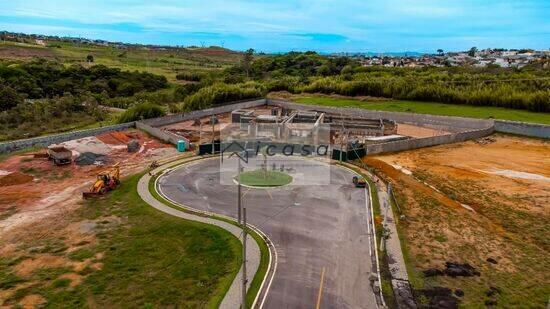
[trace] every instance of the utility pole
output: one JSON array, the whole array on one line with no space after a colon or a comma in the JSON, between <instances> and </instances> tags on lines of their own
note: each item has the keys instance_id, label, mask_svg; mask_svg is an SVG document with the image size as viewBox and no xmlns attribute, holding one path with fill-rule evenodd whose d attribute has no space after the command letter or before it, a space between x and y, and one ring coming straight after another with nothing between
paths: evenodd
<instances>
[{"instance_id":1,"label":"utility pole","mask_svg":"<svg viewBox=\"0 0 550 309\"><path fill-rule=\"evenodd\" d=\"M215 136L214 134L215 130L215 124L216 118L213 114L210 119L210 121L212 125L212 154L216 153L215 152L215 148L214 144Z\"/></svg>"},{"instance_id":2,"label":"utility pole","mask_svg":"<svg viewBox=\"0 0 550 309\"><path fill-rule=\"evenodd\" d=\"M246 208L243 208L243 222L242 226L243 230L243 244L242 248L243 252L242 253L243 257L242 274L242 309L246 309L247 308L246 303L246 286L247 282L246 273L246 243L247 237L246 224L247 226L246 219Z\"/></svg>"},{"instance_id":3,"label":"utility pole","mask_svg":"<svg viewBox=\"0 0 550 309\"><path fill-rule=\"evenodd\" d=\"M238 215L238 223L241 224L241 212L242 206L241 187L241 180L240 176L241 172L241 162L240 158L237 158L238 164L237 182L238 186L238 191L237 209Z\"/></svg>"},{"instance_id":4,"label":"utility pole","mask_svg":"<svg viewBox=\"0 0 550 309\"><path fill-rule=\"evenodd\" d=\"M202 141L202 122L200 122L199 127L199 145L201 145Z\"/></svg>"}]
</instances>

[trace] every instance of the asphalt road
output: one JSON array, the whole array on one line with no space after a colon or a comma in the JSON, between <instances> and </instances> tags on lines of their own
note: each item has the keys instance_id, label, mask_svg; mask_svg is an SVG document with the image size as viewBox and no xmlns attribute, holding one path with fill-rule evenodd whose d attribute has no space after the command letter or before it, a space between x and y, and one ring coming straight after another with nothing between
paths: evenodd
<instances>
[{"instance_id":1,"label":"asphalt road","mask_svg":"<svg viewBox=\"0 0 550 309\"><path fill-rule=\"evenodd\" d=\"M247 207L247 220L267 234L274 243L278 254L278 262L277 271L265 304L264 308L316 308L319 302L321 308L376 308L376 301L369 280L371 269L367 223L365 190L354 187L351 181L354 174L343 168L332 166L330 170L330 185L303 185L302 180L284 187L267 189L243 188L243 207ZM220 184L220 159L198 161L171 171L159 180L161 192L170 198L188 206L229 216L236 217L237 186ZM296 178L307 179L308 175L319 178L319 173L315 166L326 168L326 164L308 159L308 165L300 169L299 163L290 174Z\"/></svg>"}]
</instances>

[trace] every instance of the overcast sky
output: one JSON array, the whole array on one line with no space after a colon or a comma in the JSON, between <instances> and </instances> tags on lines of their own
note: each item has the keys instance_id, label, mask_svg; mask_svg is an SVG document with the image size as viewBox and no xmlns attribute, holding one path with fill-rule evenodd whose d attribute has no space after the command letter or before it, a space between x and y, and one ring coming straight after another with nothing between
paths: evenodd
<instances>
[{"instance_id":1,"label":"overcast sky","mask_svg":"<svg viewBox=\"0 0 550 309\"><path fill-rule=\"evenodd\" d=\"M415 0L301 0L297 1L197 0L115 0L105 1L8 0L0 2L0 30L63 36L75 36L124 42L175 45L222 45L228 48L239 50L250 48L266 52L283 52L291 50L313 50L321 52L379 52L402 51L433 52L439 48L446 50L464 50L474 46L481 48L489 47L550 49L550 0L441 0L437 1Z\"/></svg>"}]
</instances>

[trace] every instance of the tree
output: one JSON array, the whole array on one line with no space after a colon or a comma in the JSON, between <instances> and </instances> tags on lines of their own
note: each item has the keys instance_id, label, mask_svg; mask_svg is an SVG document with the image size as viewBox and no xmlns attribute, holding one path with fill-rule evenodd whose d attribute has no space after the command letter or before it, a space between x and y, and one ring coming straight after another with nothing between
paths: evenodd
<instances>
[{"instance_id":1,"label":"tree","mask_svg":"<svg viewBox=\"0 0 550 309\"><path fill-rule=\"evenodd\" d=\"M441 56L443 55L444 51L443 49L437 49L437 53Z\"/></svg>"},{"instance_id":2,"label":"tree","mask_svg":"<svg viewBox=\"0 0 550 309\"><path fill-rule=\"evenodd\" d=\"M331 74L331 70L329 66L325 64L323 64L317 68L317 73L322 76L329 76Z\"/></svg>"},{"instance_id":3,"label":"tree","mask_svg":"<svg viewBox=\"0 0 550 309\"><path fill-rule=\"evenodd\" d=\"M0 85L0 111L4 111L9 110L15 107L19 104L23 102L23 100L21 96L12 88L8 86L4 86Z\"/></svg>"},{"instance_id":4,"label":"tree","mask_svg":"<svg viewBox=\"0 0 550 309\"><path fill-rule=\"evenodd\" d=\"M473 47L468 51L468 55L471 57L475 57L475 53L477 52L477 48L475 47Z\"/></svg>"},{"instance_id":5,"label":"tree","mask_svg":"<svg viewBox=\"0 0 550 309\"><path fill-rule=\"evenodd\" d=\"M86 61L90 63L94 62L94 58L93 55L89 54L88 56L87 54Z\"/></svg>"},{"instance_id":6,"label":"tree","mask_svg":"<svg viewBox=\"0 0 550 309\"><path fill-rule=\"evenodd\" d=\"M348 64L349 65L345 65L342 69L341 74L352 74L354 72L354 68L353 66Z\"/></svg>"},{"instance_id":7,"label":"tree","mask_svg":"<svg viewBox=\"0 0 550 309\"><path fill-rule=\"evenodd\" d=\"M243 69L245 70L247 78L249 77L249 73L251 65L253 59L254 49L251 48L244 52L242 62Z\"/></svg>"}]
</instances>

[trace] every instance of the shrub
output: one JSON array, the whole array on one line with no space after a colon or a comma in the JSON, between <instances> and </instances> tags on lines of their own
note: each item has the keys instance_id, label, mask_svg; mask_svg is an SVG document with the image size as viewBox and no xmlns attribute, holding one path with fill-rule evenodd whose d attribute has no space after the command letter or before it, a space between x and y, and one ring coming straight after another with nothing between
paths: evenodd
<instances>
[{"instance_id":1,"label":"shrub","mask_svg":"<svg viewBox=\"0 0 550 309\"><path fill-rule=\"evenodd\" d=\"M127 110L119 116L118 122L123 123L140 120L159 117L166 115L164 109L158 105L146 102L147 103L142 103L132 107Z\"/></svg>"},{"instance_id":2,"label":"shrub","mask_svg":"<svg viewBox=\"0 0 550 309\"><path fill-rule=\"evenodd\" d=\"M200 82L204 75L196 72L181 72L176 75L176 78L177 80L194 81L198 82L199 80Z\"/></svg>"},{"instance_id":3,"label":"shrub","mask_svg":"<svg viewBox=\"0 0 550 309\"><path fill-rule=\"evenodd\" d=\"M8 86L4 86L0 84L0 112L5 111L11 109L15 107L19 104L23 102L23 98L12 88Z\"/></svg>"},{"instance_id":4,"label":"shrub","mask_svg":"<svg viewBox=\"0 0 550 309\"><path fill-rule=\"evenodd\" d=\"M231 85L221 83L199 89L195 94L187 97L184 101L182 108L183 111L188 111L208 108L221 103L229 102L253 98L257 98L265 95L265 89L260 84L254 83L250 83Z\"/></svg>"}]
</instances>

